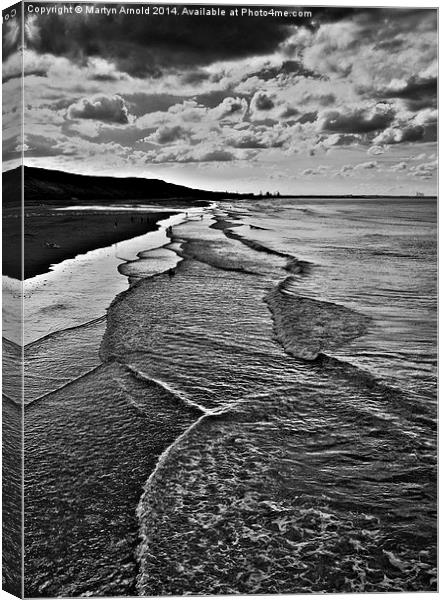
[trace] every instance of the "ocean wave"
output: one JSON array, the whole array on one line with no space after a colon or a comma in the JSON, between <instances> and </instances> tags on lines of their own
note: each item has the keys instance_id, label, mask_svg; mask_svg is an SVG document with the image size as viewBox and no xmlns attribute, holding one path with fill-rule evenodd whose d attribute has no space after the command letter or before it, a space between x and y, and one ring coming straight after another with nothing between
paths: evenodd
<instances>
[{"instance_id":1,"label":"ocean wave","mask_svg":"<svg viewBox=\"0 0 444 600\"><path fill-rule=\"evenodd\" d=\"M184 254L173 278L164 273L137 282L114 299L107 313L107 327L99 353L104 366L45 399L31 442L36 469L44 467L48 485L52 485L54 472L60 473L69 513L62 532L71 544L65 560L72 570L84 564L84 557L66 531L76 526L79 510L88 509L96 544L88 547L88 573L81 570L77 582L68 581L64 569L55 583L50 569L42 575L37 554L28 555L40 580L32 582L38 593L125 595L135 590L132 552L137 544L137 590L140 595L395 591L435 589L433 447L426 428L412 428L410 403L403 404L403 393L385 389L369 376L325 354L366 332L370 319L343 306L298 296L292 283L310 272L311 264L227 232L227 226L207 228L208 219L174 228L175 252ZM43 509L38 500L33 514L51 522L59 505ZM57 557L57 544L40 537L45 556ZM63 454L68 446L67 462L88 456L86 476L73 461L66 467ZM293 274L265 295L277 278L284 268ZM280 345L273 342L271 313ZM112 462L103 475L103 460ZM38 435L45 430L43 447Z\"/></svg>"},{"instance_id":2,"label":"ocean wave","mask_svg":"<svg viewBox=\"0 0 444 600\"><path fill-rule=\"evenodd\" d=\"M87 328L91 327L100 323L105 323L106 319L106 314L80 324L64 328L50 333L37 339L32 341L25 345L25 351L39 345L43 342L52 340L60 336L69 332L75 332L81 329L83 330Z\"/></svg>"},{"instance_id":3,"label":"ocean wave","mask_svg":"<svg viewBox=\"0 0 444 600\"><path fill-rule=\"evenodd\" d=\"M24 350L25 371L24 376L25 402L29 404L40 398L52 393L92 371L101 364L98 352L100 341L104 334L106 326L106 316L92 320L80 326L76 326L54 332L27 345Z\"/></svg>"},{"instance_id":4,"label":"ocean wave","mask_svg":"<svg viewBox=\"0 0 444 600\"><path fill-rule=\"evenodd\" d=\"M238 255L238 254L230 256L229 252L217 242L212 243L210 242L189 241L184 243L183 248L178 254L184 257L195 260L224 271L230 272L236 272L253 275L261 275L262 271L256 262L248 261L249 260ZM225 253L220 251L225 249Z\"/></svg>"},{"instance_id":5,"label":"ocean wave","mask_svg":"<svg viewBox=\"0 0 444 600\"><path fill-rule=\"evenodd\" d=\"M60 392L72 385L80 381L84 378L89 376L98 370L103 365L99 365L89 370L84 372L80 375L76 377L70 378L65 384L61 384L57 377L51 378L45 377L43 382L47 383L49 379L55 382L59 383L45 393L39 396L26 398L26 407L37 404L37 403L45 400L53 394ZM36 375L34 373L33 378L35 379Z\"/></svg>"},{"instance_id":6,"label":"ocean wave","mask_svg":"<svg viewBox=\"0 0 444 600\"><path fill-rule=\"evenodd\" d=\"M129 364L120 362L135 378L151 385L157 386L162 389L171 394L171 396L190 408L195 409L205 414L210 414L211 411L194 401L186 394L176 389L172 386L165 382L150 376L139 369Z\"/></svg>"},{"instance_id":7,"label":"ocean wave","mask_svg":"<svg viewBox=\"0 0 444 600\"><path fill-rule=\"evenodd\" d=\"M2 486L2 499L3 523L2 536L3 588L18 597L22 596L22 583L20 565L22 564L23 550L21 542L22 538L22 504L23 494L22 481L23 437L22 433L23 415L21 402L13 399L2 393L2 469L3 473ZM4 386L6 382L6 376L3 381Z\"/></svg>"},{"instance_id":8,"label":"ocean wave","mask_svg":"<svg viewBox=\"0 0 444 600\"><path fill-rule=\"evenodd\" d=\"M269 247L256 240L250 239L242 236L236 233L229 228L225 228L224 231L225 235L229 238L238 240L243 244L259 252L262 252L289 259L294 261L295 257L288 253L283 252Z\"/></svg>"},{"instance_id":9,"label":"ocean wave","mask_svg":"<svg viewBox=\"0 0 444 600\"><path fill-rule=\"evenodd\" d=\"M293 391L287 390L285 400L278 391L248 400L221 414L203 417L176 440L164 455L150 478L138 508L142 537L138 552L140 567L138 585L139 595L220 594L407 591L436 589L436 555L433 548L433 494L428 498L428 516L416 516L415 486L430 479L431 466L419 440L403 439L403 432L393 427L391 439L374 437L376 422L371 418L358 420L350 406L338 412L333 399L339 397L333 389L309 389L295 385ZM393 506L408 519L404 522L393 514ZM391 459L388 463L384 458L389 451ZM403 465L401 486L399 465Z\"/></svg>"},{"instance_id":10,"label":"ocean wave","mask_svg":"<svg viewBox=\"0 0 444 600\"><path fill-rule=\"evenodd\" d=\"M285 267L285 270L293 274L306 275L310 274L312 265L310 262L298 259L293 257L294 258L288 258L287 263Z\"/></svg>"},{"instance_id":11,"label":"ocean wave","mask_svg":"<svg viewBox=\"0 0 444 600\"><path fill-rule=\"evenodd\" d=\"M291 254L274 249L257 240L243 236L233 231L233 227L241 227L243 223L234 223L227 220L222 217L216 217L216 223L211 226L214 228L221 229L228 238L236 240L248 247L258 252L262 252L268 254L286 259L286 264L282 267L287 271L293 274L308 275L313 265L308 261L299 259ZM265 231L271 231L268 228L250 225L250 229Z\"/></svg>"},{"instance_id":12,"label":"ocean wave","mask_svg":"<svg viewBox=\"0 0 444 600\"><path fill-rule=\"evenodd\" d=\"M258 261L253 248L244 247L238 244L238 240L236 236L227 235L227 227L234 225L216 214L214 218L207 218L191 227L189 222L186 227L175 227L173 240L182 242L181 250L176 250L179 256L201 262L222 270L255 275L263 275L265 270L273 269L277 266L284 267L285 263L281 261L277 262L271 258L266 261ZM270 255L281 256L269 251ZM207 231L203 233L203 227L207 227Z\"/></svg>"},{"instance_id":13,"label":"ocean wave","mask_svg":"<svg viewBox=\"0 0 444 600\"><path fill-rule=\"evenodd\" d=\"M22 380L23 374L23 350L19 345L2 336L2 357L3 379L2 383L4 395L18 406L22 404L23 398Z\"/></svg>"},{"instance_id":14,"label":"ocean wave","mask_svg":"<svg viewBox=\"0 0 444 600\"><path fill-rule=\"evenodd\" d=\"M25 448L27 464L26 492L27 510L26 532L28 543L25 561L26 595L30 597L69 597L86 595L103 596L135 596L135 580L137 569L134 553L138 543L138 525L135 512L144 485L163 451L202 414L198 410L178 402L176 397L161 386L135 377L122 365L112 361L27 408L25 422Z\"/></svg>"},{"instance_id":15,"label":"ocean wave","mask_svg":"<svg viewBox=\"0 0 444 600\"><path fill-rule=\"evenodd\" d=\"M276 336L287 352L298 358L306 360L313 360L322 352L333 349L364 334L371 319L343 306L296 295L286 289L294 279L290 276L264 297L265 301L269 307L274 319Z\"/></svg>"}]
</instances>

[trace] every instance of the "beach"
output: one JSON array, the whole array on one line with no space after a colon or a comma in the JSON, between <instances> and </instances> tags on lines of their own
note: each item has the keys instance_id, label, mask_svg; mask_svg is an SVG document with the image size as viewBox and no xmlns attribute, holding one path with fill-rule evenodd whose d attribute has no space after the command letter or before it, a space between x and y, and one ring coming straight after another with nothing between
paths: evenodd
<instances>
[{"instance_id":1,"label":"beach","mask_svg":"<svg viewBox=\"0 0 444 600\"><path fill-rule=\"evenodd\" d=\"M105 211L93 213L84 210L60 211L35 207L29 207L25 216L25 240L24 245L25 279L46 273L50 266L97 248L108 246L155 230L159 216L166 218L172 214L166 211L155 214L143 210L129 213L123 208L114 212ZM4 275L20 279L20 258L18 254L6 253L4 267ZM12 239L14 229L6 221L5 230ZM14 244L13 239L9 240L6 234L6 246ZM21 235L18 230L14 235ZM10 220L16 218L11 215Z\"/></svg>"},{"instance_id":2,"label":"beach","mask_svg":"<svg viewBox=\"0 0 444 600\"><path fill-rule=\"evenodd\" d=\"M437 378L438 134L438 9L346 6L215 8L154 5L109 8L81 3L58 8L18 5L4 11L3 60L3 381L4 477L3 588L26 598L100 598L438 592Z\"/></svg>"},{"instance_id":3,"label":"beach","mask_svg":"<svg viewBox=\"0 0 444 600\"><path fill-rule=\"evenodd\" d=\"M110 298L106 314L33 340L24 352L30 368L25 430L27 535L26 590L30 596L127 595L405 591L436 590L436 352L433 330L436 203L383 200L370 205L357 201L334 202L279 200L220 202L200 213L179 216L160 246L140 247L135 258L113 268L126 287ZM157 268L147 272L150 252ZM172 269L164 254L175 256ZM321 233L328 222L330 237ZM365 267L365 282L358 277Z\"/></svg>"}]
</instances>

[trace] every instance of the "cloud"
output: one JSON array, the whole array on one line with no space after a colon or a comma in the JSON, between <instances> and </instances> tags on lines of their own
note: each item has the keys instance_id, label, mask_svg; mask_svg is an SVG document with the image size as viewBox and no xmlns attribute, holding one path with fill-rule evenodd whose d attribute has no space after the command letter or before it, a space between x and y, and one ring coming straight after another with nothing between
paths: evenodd
<instances>
[{"instance_id":1,"label":"cloud","mask_svg":"<svg viewBox=\"0 0 444 600\"><path fill-rule=\"evenodd\" d=\"M318 167L314 168L308 168L302 171L302 176L323 175L325 175L328 171L329 169L330 168L324 165L319 165Z\"/></svg>"},{"instance_id":2,"label":"cloud","mask_svg":"<svg viewBox=\"0 0 444 600\"><path fill-rule=\"evenodd\" d=\"M256 92L252 98L251 101L250 107L252 111L258 111L260 112L265 111L269 111L273 109L275 105L271 97L269 97L266 93L262 92Z\"/></svg>"},{"instance_id":3,"label":"cloud","mask_svg":"<svg viewBox=\"0 0 444 600\"><path fill-rule=\"evenodd\" d=\"M219 105L212 110L212 114L216 119L221 120L242 120L247 112L248 108L248 104L245 98L238 98L226 97Z\"/></svg>"},{"instance_id":4,"label":"cloud","mask_svg":"<svg viewBox=\"0 0 444 600\"><path fill-rule=\"evenodd\" d=\"M309 29L302 27L284 44L293 49L288 55L300 57L305 67L313 69L329 77L332 88L335 82L347 82L350 89L354 89L361 98L377 100L383 98L402 98L412 106L414 101L428 100L430 105L436 99L433 64L436 71L437 45L437 10L413 10L387 9L379 10L374 8L347 14L346 18L336 22L323 24L318 28Z\"/></svg>"},{"instance_id":5,"label":"cloud","mask_svg":"<svg viewBox=\"0 0 444 600\"><path fill-rule=\"evenodd\" d=\"M360 139L360 136L355 134L333 134L325 138L321 141L321 145L325 147L330 148L336 146L347 146L359 143Z\"/></svg>"},{"instance_id":6,"label":"cloud","mask_svg":"<svg viewBox=\"0 0 444 600\"><path fill-rule=\"evenodd\" d=\"M399 113L399 114L390 127L379 133L373 140L373 144L386 144L390 145L405 142L435 141L437 137L437 109L427 108L416 113L412 112Z\"/></svg>"},{"instance_id":7,"label":"cloud","mask_svg":"<svg viewBox=\"0 0 444 600\"><path fill-rule=\"evenodd\" d=\"M253 95L250 101L250 111L249 116L252 121L263 121L268 120L272 126L273 122L286 121L296 121L303 117L299 109L287 101L287 95L280 90L281 93L261 91L256 91Z\"/></svg>"},{"instance_id":8,"label":"cloud","mask_svg":"<svg viewBox=\"0 0 444 600\"><path fill-rule=\"evenodd\" d=\"M373 161L370 161L361 163L355 165L354 169L372 169L377 168L378 164L377 162Z\"/></svg>"},{"instance_id":9,"label":"cloud","mask_svg":"<svg viewBox=\"0 0 444 600\"><path fill-rule=\"evenodd\" d=\"M99 57L93 57L88 59L87 66L88 70L87 77L92 80L103 82L109 82L125 80L129 80L128 74L117 71L112 63Z\"/></svg>"},{"instance_id":10,"label":"cloud","mask_svg":"<svg viewBox=\"0 0 444 600\"><path fill-rule=\"evenodd\" d=\"M128 109L134 117L139 117L145 114L160 111L165 111L182 101L182 97L177 95L167 94L139 92L120 93L128 108Z\"/></svg>"},{"instance_id":11,"label":"cloud","mask_svg":"<svg viewBox=\"0 0 444 600\"><path fill-rule=\"evenodd\" d=\"M391 127L385 130L375 137L373 141L376 144L397 144L403 142L412 142L421 141L424 136L424 127L417 125L411 125L401 126L395 127Z\"/></svg>"},{"instance_id":12,"label":"cloud","mask_svg":"<svg viewBox=\"0 0 444 600\"><path fill-rule=\"evenodd\" d=\"M407 170L408 166L408 164L404 161L395 164L390 167L389 170L394 171L403 171Z\"/></svg>"},{"instance_id":13,"label":"cloud","mask_svg":"<svg viewBox=\"0 0 444 600\"><path fill-rule=\"evenodd\" d=\"M304 77L319 78L323 76L318 73L305 67L300 60L284 60L279 64L275 65L267 64L260 69L250 74L250 77L256 77L262 81L273 80L280 76L285 76L292 74Z\"/></svg>"},{"instance_id":14,"label":"cloud","mask_svg":"<svg viewBox=\"0 0 444 600\"><path fill-rule=\"evenodd\" d=\"M228 133L225 141L227 145L235 148L252 149L280 148L284 146L291 136L291 129L277 125L273 127L269 127L261 125L254 125L250 124L246 129L239 130L233 129Z\"/></svg>"},{"instance_id":15,"label":"cloud","mask_svg":"<svg viewBox=\"0 0 444 600\"><path fill-rule=\"evenodd\" d=\"M367 152L369 155L373 155L375 156L383 154L386 152L387 148L386 146L374 145L370 147L369 147L367 151Z\"/></svg>"},{"instance_id":16,"label":"cloud","mask_svg":"<svg viewBox=\"0 0 444 600\"><path fill-rule=\"evenodd\" d=\"M96 157L99 155L114 157L118 156L123 157L127 157L131 152L131 148L122 146L113 142L107 143L97 143L80 138L71 137L60 141L53 147L66 156L87 157Z\"/></svg>"},{"instance_id":17,"label":"cloud","mask_svg":"<svg viewBox=\"0 0 444 600\"><path fill-rule=\"evenodd\" d=\"M395 112L391 106L387 104L378 104L370 108L355 108L341 111L335 110L328 110L320 113L318 119L318 127L320 131L325 131L352 134L357 134L368 133L386 128L394 120Z\"/></svg>"},{"instance_id":18,"label":"cloud","mask_svg":"<svg viewBox=\"0 0 444 600\"><path fill-rule=\"evenodd\" d=\"M303 62L308 67L322 73L329 73L335 75L346 76L351 72L360 34L360 27L355 21L344 21L331 24L322 25L314 35L305 49L303 55Z\"/></svg>"},{"instance_id":19,"label":"cloud","mask_svg":"<svg viewBox=\"0 0 444 600\"><path fill-rule=\"evenodd\" d=\"M417 113L413 120L414 123L421 126L436 125L438 118L438 112L436 109L428 108Z\"/></svg>"},{"instance_id":20,"label":"cloud","mask_svg":"<svg viewBox=\"0 0 444 600\"><path fill-rule=\"evenodd\" d=\"M171 14L163 16L140 15L136 18L124 15L103 15L87 14L85 10L80 16L51 14L41 18L27 17L32 26L28 28L28 46L41 54L46 53L68 57L79 63L83 63L90 57L100 57L113 63L117 69L136 77L154 76L159 77L165 69L185 69L194 70L198 67L225 60L236 59L273 53L276 49L290 34L292 22L283 20L222 17L178 15ZM180 13L184 7L177 7Z\"/></svg>"},{"instance_id":21,"label":"cloud","mask_svg":"<svg viewBox=\"0 0 444 600\"><path fill-rule=\"evenodd\" d=\"M279 119L286 120L293 120L297 119L299 122L302 118L306 119L310 117L306 115L301 115L298 109L288 105L283 105L281 109L278 114Z\"/></svg>"},{"instance_id":22,"label":"cloud","mask_svg":"<svg viewBox=\"0 0 444 600\"><path fill-rule=\"evenodd\" d=\"M83 98L68 108L67 114L70 119L89 119L112 123L125 124L129 124L129 114L128 109L122 97L117 94L111 97L103 96L98 96L94 98Z\"/></svg>"},{"instance_id":23,"label":"cloud","mask_svg":"<svg viewBox=\"0 0 444 600\"><path fill-rule=\"evenodd\" d=\"M436 10L313 9L313 19L301 21L253 18L246 19L169 16L165 18L93 15L50 15L27 18L26 82L27 100L34 109L27 114L29 131L44 135L46 119L51 137L62 136L65 146L56 146L64 152L82 138L97 145L84 147L92 153L96 149L108 169L103 145L120 157L143 164L244 161L242 169L251 158L262 161L261 166L302 158L301 171L306 165L315 170L319 160L331 161L333 173L339 171L343 162L354 164L342 172L362 180L383 172L384 167L418 152L392 146L404 143L411 145L436 139ZM382 155L378 168L358 167L389 151L391 160ZM5 71L10 77L19 71L11 58ZM308 153L316 154L314 161L302 162ZM384 173L392 178L399 177L387 167ZM32 147L45 153L43 143Z\"/></svg>"},{"instance_id":24,"label":"cloud","mask_svg":"<svg viewBox=\"0 0 444 600\"><path fill-rule=\"evenodd\" d=\"M166 125L158 128L155 133L149 136L146 140L162 145L169 144L173 143L179 140L183 140L189 138L189 132L185 129L179 125L171 126L166 126Z\"/></svg>"},{"instance_id":25,"label":"cloud","mask_svg":"<svg viewBox=\"0 0 444 600\"><path fill-rule=\"evenodd\" d=\"M411 172L413 176L418 178L425 179L431 179L435 175L437 168L437 159L426 163L422 163L411 168Z\"/></svg>"},{"instance_id":26,"label":"cloud","mask_svg":"<svg viewBox=\"0 0 444 600\"><path fill-rule=\"evenodd\" d=\"M193 142L206 139L216 134L222 136L222 130L229 131L233 127L242 123L248 110L248 104L246 100L241 98L226 97L219 104L212 108L208 108L194 100L187 100L170 106L167 111L156 111L143 115L134 121L134 126L141 130L147 129L158 130L150 135L148 139L157 143L170 143L179 137L192 139Z\"/></svg>"},{"instance_id":27,"label":"cloud","mask_svg":"<svg viewBox=\"0 0 444 600\"><path fill-rule=\"evenodd\" d=\"M149 160L155 163L177 163L212 162L228 162L236 160L236 154L224 148L212 147L208 144L204 144L198 147L181 146L181 147L166 149L160 152L150 152L146 155Z\"/></svg>"},{"instance_id":28,"label":"cloud","mask_svg":"<svg viewBox=\"0 0 444 600\"><path fill-rule=\"evenodd\" d=\"M234 160L235 156L230 151L223 149L215 149L213 150L205 151L201 154L197 154L197 160L204 162L210 162L214 161L217 162L224 161L229 161Z\"/></svg>"},{"instance_id":29,"label":"cloud","mask_svg":"<svg viewBox=\"0 0 444 600\"><path fill-rule=\"evenodd\" d=\"M384 89L375 91L380 97L389 98L396 98L405 100L408 108L411 110L416 110L428 107L435 107L437 103L437 61L435 58L429 66L422 71L402 78L393 78Z\"/></svg>"},{"instance_id":30,"label":"cloud","mask_svg":"<svg viewBox=\"0 0 444 600\"><path fill-rule=\"evenodd\" d=\"M359 163L354 165L350 164L344 164L341 168L336 174L342 177L347 176L353 175L353 173L362 170L370 170L378 168L378 163L374 161L365 161L367 162Z\"/></svg>"},{"instance_id":31,"label":"cloud","mask_svg":"<svg viewBox=\"0 0 444 600\"><path fill-rule=\"evenodd\" d=\"M21 42L21 29L20 25L21 21L21 6L18 4L13 7L16 12L16 16L2 21L2 60L4 61L12 55L18 52Z\"/></svg>"}]
</instances>

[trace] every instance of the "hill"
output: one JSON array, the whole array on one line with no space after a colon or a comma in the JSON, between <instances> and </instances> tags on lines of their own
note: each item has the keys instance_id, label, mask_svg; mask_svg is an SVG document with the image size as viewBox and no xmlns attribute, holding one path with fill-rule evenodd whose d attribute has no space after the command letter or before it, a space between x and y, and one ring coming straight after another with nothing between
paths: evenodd
<instances>
[{"instance_id":1,"label":"hill","mask_svg":"<svg viewBox=\"0 0 444 600\"><path fill-rule=\"evenodd\" d=\"M156 179L147 179L134 177L126 178L90 176L24 166L24 182L25 198L27 203L35 201L48 203L53 202L94 201L161 200L165 199L184 200L212 200L223 197L222 193L190 188ZM3 196L6 203L17 201L17 189L19 185L22 171L18 168L3 173Z\"/></svg>"}]
</instances>

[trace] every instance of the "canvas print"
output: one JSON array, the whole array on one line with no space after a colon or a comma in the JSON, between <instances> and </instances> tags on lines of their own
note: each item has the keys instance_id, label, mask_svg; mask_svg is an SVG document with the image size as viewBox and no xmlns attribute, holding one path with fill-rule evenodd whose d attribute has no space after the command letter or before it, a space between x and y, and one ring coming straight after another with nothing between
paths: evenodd
<instances>
[{"instance_id":1,"label":"canvas print","mask_svg":"<svg viewBox=\"0 0 444 600\"><path fill-rule=\"evenodd\" d=\"M3 587L18 597L40 597L433 592L437 590L437 379L437 8L204 4L24 2L3 10L3 474Z\"/></svg>"}]
</instances>

